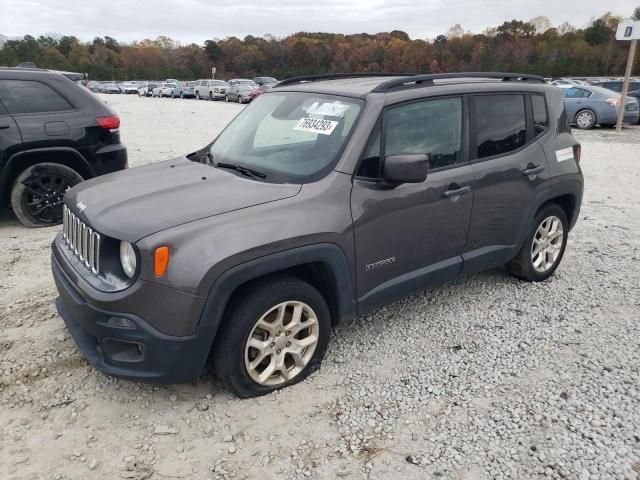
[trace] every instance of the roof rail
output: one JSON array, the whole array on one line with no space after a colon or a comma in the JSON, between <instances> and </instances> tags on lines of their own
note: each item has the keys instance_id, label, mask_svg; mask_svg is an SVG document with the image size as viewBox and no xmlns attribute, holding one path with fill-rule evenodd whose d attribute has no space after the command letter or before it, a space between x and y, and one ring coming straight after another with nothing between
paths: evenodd
<instances>
[{"instance_id":1,"label":"roof rail","mask_svg":"<svg viewBox=\"0 0 640 480\"><path fill-rule=\"evenodd\" d=\"M384 92L390 90L416 88L430 86L434 86L434 80L466 78L499 79L503 81L537 81L542 83L546 83L543 77L536 75L513 73L487 72L463 72L461 73L427 74L423 75L416 75L409 78L393 79L382 83L372 90L372 92Z\"/></svg>"},{"instance_id":2,"label":"roof rail","mask_svg":"<svg viewBox=\"0 0 640 480\"><path fill-rule=\"evenodd\" d=\"M363 72L359 73L344 73L324 74L305 76L292 77L281 81L273 87L278 87L300 83L304 83L325 80L356 78L377 77L391 77L404 76L402 77L417 76L413 73L392 73L370 72Z\"/></svg>"}]
</instances>

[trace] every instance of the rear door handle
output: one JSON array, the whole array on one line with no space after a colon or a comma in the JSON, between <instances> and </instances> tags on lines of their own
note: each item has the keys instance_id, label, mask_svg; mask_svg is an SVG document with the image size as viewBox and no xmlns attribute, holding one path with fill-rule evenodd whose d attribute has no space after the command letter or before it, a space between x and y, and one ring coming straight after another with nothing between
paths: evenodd
<instances>
[{"instance_id":1,"label":"rear door handle","mask_svg":"<svg viewBox=\"0 0 640 480\"><path fill-rule=\"evenodd\" d=\"M11 125L9 124L0 124L0 129L6 129L10 128Z\"/></svg>"},{"instance_id":2,"label":"rear door handle","mask_svg":"<svg viewBox=\"0 0 640 480\"><path fill-rule=\"evenodd\" d=\"M443 197L448 198L455 197L467 194L472 190L470 186L459 187L458 185L454 184L449 186L449 190L443 191Z\"/></svg>"},{"instance_id":3,"label":"rear door handle","mask_svg":"<svg viewBox=\"0 0 640 480\"><path fill-rule=\"evenodd\" d=\"M540 165L535 165L529 164L526 169L521 172L525 176L537 175L545 170L545 167Z\"/></svg>"}]
</instances>

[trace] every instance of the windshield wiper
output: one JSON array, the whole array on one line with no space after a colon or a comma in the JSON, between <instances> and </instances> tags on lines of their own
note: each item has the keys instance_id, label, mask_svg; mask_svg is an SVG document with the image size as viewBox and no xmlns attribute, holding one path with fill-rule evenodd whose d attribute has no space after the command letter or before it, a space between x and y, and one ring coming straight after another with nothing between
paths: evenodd
<instances>
[{"instance_id":1,"label":"windshield wiper","mask_svg":"<svg viewBox=\"0 0 640 480\"><path fill-rule=\"evenodd\" d=\"M226 168L234 170L239 172L247 176L252 176L264 179L267 175L259 171L255 170L245 167L239 165L221 162L217 162L219 163L215 163L215 166L219 168Z\"/></svg>"}]
</instances>

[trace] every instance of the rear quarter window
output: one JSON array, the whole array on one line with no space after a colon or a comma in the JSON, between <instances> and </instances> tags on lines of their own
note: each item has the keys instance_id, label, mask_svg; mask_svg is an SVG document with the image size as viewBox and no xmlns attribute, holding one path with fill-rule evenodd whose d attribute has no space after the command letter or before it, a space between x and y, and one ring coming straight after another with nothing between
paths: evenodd
<instances>
[{"instance_id":1,"label":"rear quarter window","mask_svg":"<svg viewBox=\"0 0 640 480\"><path fill-rule=\"evenodd\" d=\"M3 103L10 114L42 113L47 112L53 112L73 110L73 106L55 90L49 86L39 81L13 80L0 80L0 99Z\"/></svg>"},{"instance_id":2,"label":"rear quarter window","mask_svg":"<svg viewBox=\"0 0 640 480\"><path fill-rule=\"evenodd\" d=\"M531 95L531 99L533 118L533 123L535 135L537 136L543 133L547 129L548 123L547 111L544 96L540 95Z\"/></svg>"}]
</instances>

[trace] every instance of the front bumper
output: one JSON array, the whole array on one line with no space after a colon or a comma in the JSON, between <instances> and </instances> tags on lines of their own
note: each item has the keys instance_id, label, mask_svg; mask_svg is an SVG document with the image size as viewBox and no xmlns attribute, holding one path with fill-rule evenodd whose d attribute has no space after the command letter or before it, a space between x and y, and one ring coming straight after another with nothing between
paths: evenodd
<instances>
[{"instance_id":1,"label":"front bumper","mask_svg":"<svg viewBox=\"0 0 640 480\"><path fill-rule=\"evenodd\" d=\"M197 328L191 336L173 336L162 333L141 317L127 312L107 310L96 305L98 302L76 287L72 278L61 264L54 252L52 256L52 270L59 296L56 300L56 308L84 356L92 366L107 374L124 379L155 383L186 383L196 381L204 369L212 344L212 334L206 327ZM127 319L134 328L118 326L110 323L112 318ZM153 305L153 299L148 298L149 305Z\"/></svg>"}]
</instances>

